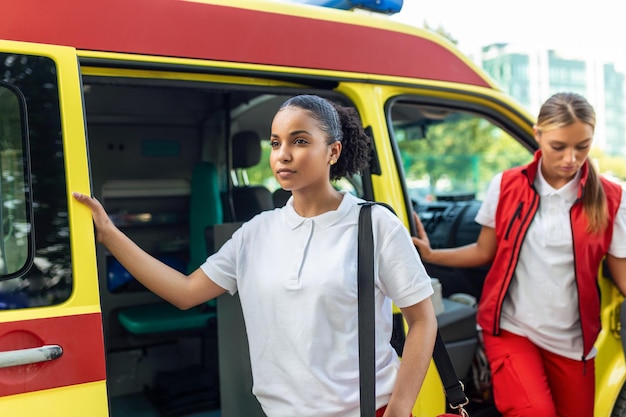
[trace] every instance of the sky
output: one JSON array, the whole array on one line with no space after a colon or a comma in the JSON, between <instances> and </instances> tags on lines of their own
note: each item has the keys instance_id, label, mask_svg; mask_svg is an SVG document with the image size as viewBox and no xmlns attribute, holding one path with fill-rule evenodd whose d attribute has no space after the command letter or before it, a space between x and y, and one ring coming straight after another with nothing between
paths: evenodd
<instances>
[{"instance_id":1,"label":"sky","mask_svg":"<svg viewBox=\"0 0 626 417\"><path fill-rule=\"evenodd\" d=\"M470 54L477 51L479 47L494 43L510 43L532 48L551 49L577 57L594 57L608 63L613 63L619 71L626 73L626 19L622 11L621 0L596 0L592 1L572 0L525 0L517 3L505 0L404 0L402 11L391 18L423 28L425 21L430 28L436 29L440 27L458 41L457 45L462 52Z\"/></svg>"}]
</instances>

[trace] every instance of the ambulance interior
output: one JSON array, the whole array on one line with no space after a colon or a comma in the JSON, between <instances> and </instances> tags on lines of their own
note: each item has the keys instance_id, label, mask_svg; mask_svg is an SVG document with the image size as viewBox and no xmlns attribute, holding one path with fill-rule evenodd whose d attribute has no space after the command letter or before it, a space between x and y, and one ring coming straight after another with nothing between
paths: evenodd
<instances>
[{"instance_id":1,"label":"ambulance interior","mask_svg":"<svg viewBox=\"0 0 626 417\"><path fill-rule=\"evenodd\" d=\"M183 273L193 270L244 221L254 214L248 208L258 211L283 206L289 195L276 184L268 165L270 123L279 105L288 97L306 90L349 105L347 99L325 88L291 90L275 88L189 82L84 76L84 92L93 192L119 227L144 249ZM263 416L260 408L250 393L251 385L245 335L236 297L226 295L188 311L178 311L144 288L100 244L97 249L111 416ZM479 295L482 270L452 271L429 266L429 272L443 284L443 304L438 319L458 374L467 381L472 378L472 359L476 345L475 312L471 297ZM479 204L475 194L430 196L434 188L423 186L423 175L405 167L409 199L428 227L433 245L445 246L474 237L479 232L473 218ZM428 144L412 134L417 130L424 133L424 125L438 125L458 112L436 113L437 107L408 101L396 102L388 113L401 156L424 154L428 150L414 147ZM359 177L339 182L336 186L363 198L369 185ZM466 282L454 274L477 274L479 285L472 288L452 288L447 282ZM448 297L454 293L469 293L470 298L453 300Z\"/></svg>"}]
</instances>

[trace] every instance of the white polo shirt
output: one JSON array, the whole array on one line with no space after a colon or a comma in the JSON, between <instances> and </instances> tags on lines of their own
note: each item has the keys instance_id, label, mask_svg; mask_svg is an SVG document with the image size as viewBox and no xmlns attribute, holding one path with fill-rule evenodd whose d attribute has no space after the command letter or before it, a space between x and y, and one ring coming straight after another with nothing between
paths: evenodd
<instances>
[{"instance_id":1,"label":"white polo shirt","mask_svg":"<svg viewBox=\"0 0 626 417\"><path fill-rule=\"evenodd\" d=\"M551 352L580 361L580 353L583 349L582 333L577 301L578 295L575 281L572 234L569 211L576 199L580 172L568 183L559 189L555 189L546 182L539 167L534 184L540 196L539 208L529 228L522 247L514 276L502 309L501 328L510 332L527 337L536 345ZM480 225L495 228L495 215L500 193L500 186L502 175L498 174L491 182L484 202L475 219ZM617 257L626 257L626 193L622 193L622 199L615 221L612 241L608 253ZM595 356L595 349L590 353L589 358Z\"/></svg>"},{"instance_id":2,"label":"white polo shirt","mask_svg":"<svg viewBox=\"0 0 626 417\"><path fill-rule=\"evenodd\" d=\"M310 218L301 217L295 212L291 198L285 207L262 213L243 225L221 249L200 267L216 283L232 294L239 292L249 341L253 379L253 392L259 400L265 413L271 417L347 417L359 415L358 321L357 304L357 226L360 200L346 192L338 209ZM385 208L376 206L372 209L375 255L376 353L377 407L387 404L397 375L399 360L390 343L392 328L392 299L399 308L411 306L429 297L433 292L430 280L411 241L409 233L397 217Z\"/></svg>"}]
</instances>

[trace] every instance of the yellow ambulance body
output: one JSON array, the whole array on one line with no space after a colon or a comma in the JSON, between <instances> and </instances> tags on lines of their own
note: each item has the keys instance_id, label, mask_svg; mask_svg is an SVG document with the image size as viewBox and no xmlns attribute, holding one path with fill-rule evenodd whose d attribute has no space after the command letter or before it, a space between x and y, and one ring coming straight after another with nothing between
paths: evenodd
<instances>
[{"instance_id":1,"label":"yellow ambulance body","mask_svg":"<svg viewBox=\"0 0 626 417\"><path fill-rule=\"evenodd\" d=\"M90 213L71 199L71 191L90 193L101 200L119 227L147 250L183 272L196 267L237 225L259 211L284 205L285 197L267 169L267 136L273 113L286 97L304 93L318 94L356 108L376 146L370 171L336 185L365 199L387 202L410 229L414 209L428 225L434 246L452 246L476 237L473 216L490 177L499 170L530 159L535 146L532 136L532 118L451 44L433 33L389 20L389 16L278 2L231 0L111 0L106 2L7 0L0 11L0 222L3 239L0 248L0 413L4 416L98 416L173 415L238 417L263 415L251 394L246 342L235 304L221 299L185 313L174 310L137 283L95 240ZM444 286L439 322L456 369L468 387L477 384L476 367L471 363L476 345L473 309L450 294L478 295L484 270L458 271L428 269ZM619 331L621 296L609 278L601 277L603 331L598 341L596 417L626 416L625 368ZM447 410L441 383L433 364L414 409L415 417L434 416ZM469 407L473 415L497 415L489 401L481 402L474 393ZM402 320L396 342L401 350Z\"/></svg>"}]
</instances>

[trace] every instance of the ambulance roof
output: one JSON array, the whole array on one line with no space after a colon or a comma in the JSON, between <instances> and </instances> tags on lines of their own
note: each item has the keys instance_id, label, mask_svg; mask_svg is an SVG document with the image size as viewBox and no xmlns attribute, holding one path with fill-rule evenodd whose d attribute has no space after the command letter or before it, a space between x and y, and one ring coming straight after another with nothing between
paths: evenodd
<instances>
[{"instance_id":1,"label":"ambulance roof","mask_svg":"<svg viewBox=\"0 0 626 417\"><path fill-rule=\"evenodd\" d=\"M492 88L491 81L449 42L427 31L393 21L386 16L331 9L316 6L265 1L153 0L113 0L101 1L67 0L44 1L38 0L6 0L0 14L0 39L72 46L81 50L175 57L349 72L385 76L394 76L456 82Z\"/></svg>"}]
</instances>

